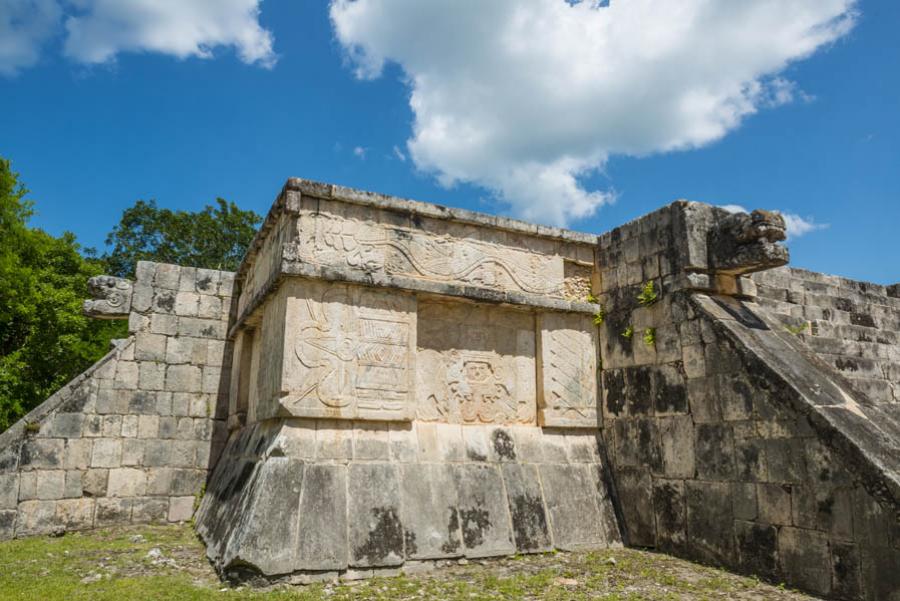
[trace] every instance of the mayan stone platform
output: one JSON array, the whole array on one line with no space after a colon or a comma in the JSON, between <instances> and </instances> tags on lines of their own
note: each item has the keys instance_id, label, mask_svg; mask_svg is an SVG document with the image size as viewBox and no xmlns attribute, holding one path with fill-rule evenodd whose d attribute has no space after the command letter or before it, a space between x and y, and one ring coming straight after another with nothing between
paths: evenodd
<instances>
[{"instance_id":1,"label":"mayan stone platform","mask_svg":"<svg viewBox=\"0 0 900 601\"><path fill-rule=\"evenodd\" d=\"M237 274L141 261L134 282L105 276L91 279L87 315L129 321L129 338L0 436L0 539L139 522L194 520L210 559L225 579L300 582L420 571L464 558L627 545L646 547L765 578L838 600L900 601L900 284L880 286L788 267L784 220L770 211L733 214L702 203L677 201L598 237L293 178L282 189Z\"/></svg>"},{"instance_id":2,"label":"mayan stone platform","mask_svg":"<svg viewBox=\"0 0 900 601\"><path fill-rule=\"evenodd\" d=\"M226 573L254 572L303 580L321 573L389 569L411 562L564 549L602 547L621 542L598 438L598 348L591 296L596 237L291 180L274 206L237 276L242 285L230 334L235 339L228 420L234 432L199 511L198 530L207 541L210 557Z\"/></svg>"}]
</instances>

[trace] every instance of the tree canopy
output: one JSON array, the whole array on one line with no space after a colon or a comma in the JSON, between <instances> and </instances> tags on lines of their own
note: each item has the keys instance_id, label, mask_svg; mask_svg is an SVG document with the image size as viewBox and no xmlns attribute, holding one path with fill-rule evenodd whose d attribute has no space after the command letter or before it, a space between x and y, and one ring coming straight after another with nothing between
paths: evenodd
<instances>
[{"instance_id":1,"label":"tree canopy","mask_svg":"<svg viewBox=\"0 0 900 601\"><path fill-rule=\"evenodd\" d=\"M146 260L232 271L236 270L262 219L256 212L241 210L232 202L217 197L215 206L207 205L200 212L178 211L158 208L155 201L138 200L135 205L125 210L119 223L107 237L106 243L111 249L104 257L110 274L122 277L133 277L138 260Z\"/></svg>"},{"instance_id":2,"label":"tree canopy","mask_svg":"<svg viewBox=\"0 0 900 601\"><path fill-rule=\"evenodd\" d=\"M93 320L81 315L82 300L88 298L87 279L105 271L104 261L84 254L74 235L68 232L57 238L39 229L29 227L28 222L33 214L32 203L26 199L27 191L12 170L8 160L0 158L0 431L2 431L107 352L110 339L124 335L125 323Z\"/></svg>"}]
</instances>

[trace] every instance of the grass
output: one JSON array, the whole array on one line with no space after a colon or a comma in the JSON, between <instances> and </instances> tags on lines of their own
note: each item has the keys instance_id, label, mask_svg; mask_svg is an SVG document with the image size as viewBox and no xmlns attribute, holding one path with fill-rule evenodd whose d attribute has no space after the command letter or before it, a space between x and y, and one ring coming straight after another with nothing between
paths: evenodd
<instances>
[{"instance_id":1,"label":"grass","mask_svg":"<svg viewBox=\"0 0 900 601\"><path fill-rule=\"evenodd\" d=\"M438 599L451 601L542 599L553 601L585 600L620 601L655 600L807 600L812 598L764 584L757 581L663 555L631 549L612 549L587 553L548 553L540 555L521 555L460 565L455 562L427 574L295 587L280 585L259 589L226 586L219 581L205 559L203 547L188 526L143 526L93 531L54 538L34 538L0 543L0 599L55 601L146 599L203 600L208 599L282 601L372 601Z\"/></svg>"}]
</instances>

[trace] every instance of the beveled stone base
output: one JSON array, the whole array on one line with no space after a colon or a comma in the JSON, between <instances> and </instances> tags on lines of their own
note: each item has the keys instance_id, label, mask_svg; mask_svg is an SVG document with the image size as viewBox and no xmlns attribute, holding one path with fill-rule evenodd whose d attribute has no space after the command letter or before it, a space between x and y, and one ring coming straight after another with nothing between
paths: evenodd
<instances>
[{"instance_id":1,"label":"beveled stone base","mask_svg":"<svg viewBox=\"0 0 900 601\"><path fill-rule=\"evenodd\" d=\"M603 471L597 436L591 431L425 423L354 424L339 421L289 419L254 424L234 433L213 475L198 514L198 531L207 544L208 555L225 577L279 579L292 575L356 572L443 559L474 558L563 549L600 548L619 544L621 539Z\"/></svg>"}]
</instances>

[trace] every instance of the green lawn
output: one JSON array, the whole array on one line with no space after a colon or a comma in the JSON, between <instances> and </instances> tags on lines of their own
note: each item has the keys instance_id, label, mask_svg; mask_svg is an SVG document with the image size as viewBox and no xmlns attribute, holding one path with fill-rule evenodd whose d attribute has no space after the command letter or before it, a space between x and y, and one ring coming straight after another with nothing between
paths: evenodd
<instances>
[{"instance_id":1,"label":"green lawn","mask_svg":"<svg viewBox=\"0 0 900 601\"><path fill-rule=\"evenodd\" d=\"M421 575L294 587L284 585L261 589L227 587L219 581L205 559L202 546L188 526L147 526L102 530L53 538L36 538L0 543L0 599L53 601L147 599L229 599L362 601L439 599L468 601L484 599L609 600L679 600L686 599L807 600L811 597L663 555L628 549L618 549L589 553L558 553L535 556L524 556L449 566Z\"/></svg>"}]
</instances>

